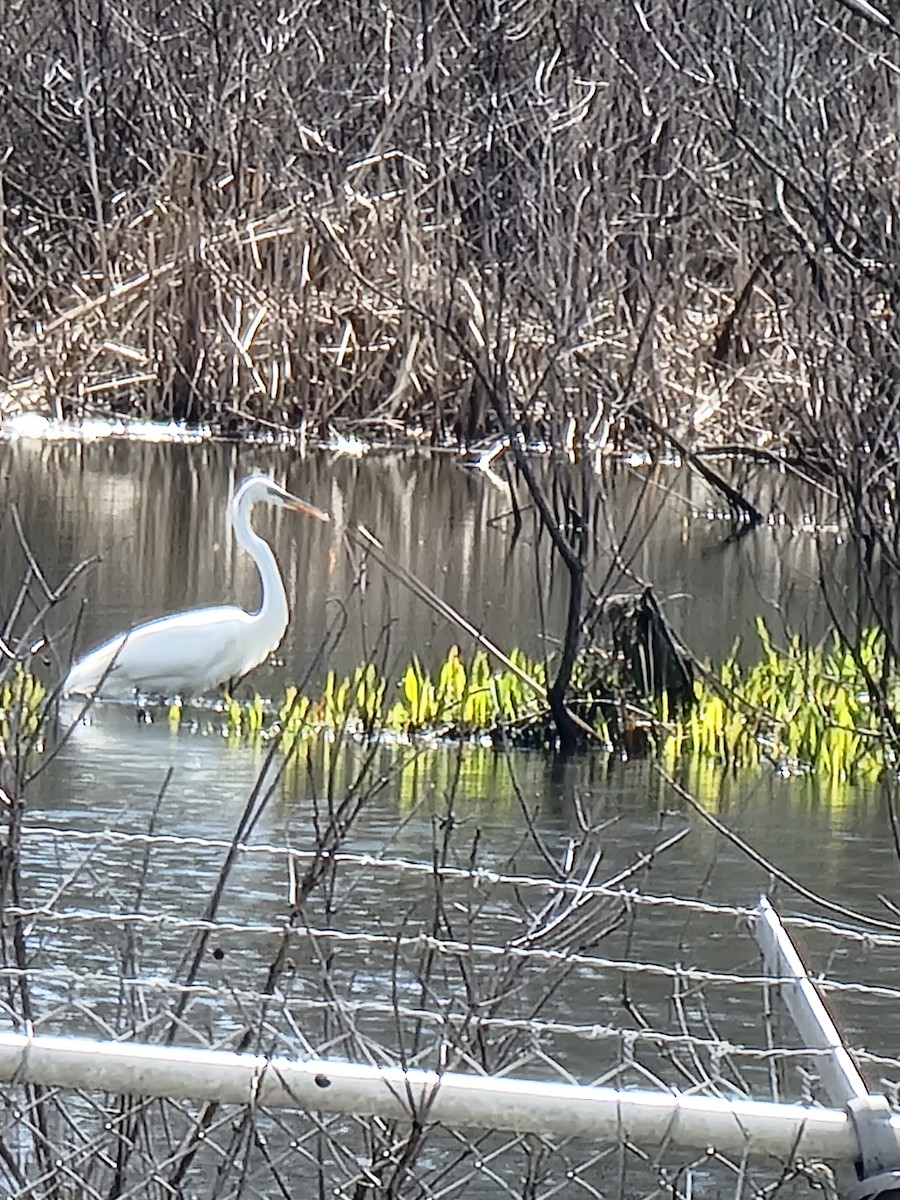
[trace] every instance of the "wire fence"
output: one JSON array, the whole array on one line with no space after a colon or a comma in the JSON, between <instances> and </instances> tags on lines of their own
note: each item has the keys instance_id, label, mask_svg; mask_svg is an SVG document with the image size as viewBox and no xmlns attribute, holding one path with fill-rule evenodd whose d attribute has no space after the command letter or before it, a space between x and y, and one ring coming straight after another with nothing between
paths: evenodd
<instances>
[{"instance_id":1,"label":"wire fence","mask_svg":"<svg viewBox=\"0 0 900 1200\"><path fill-rule=\"evenodd\" d=\"M519 869L520 854L481 850L463 821L432 820L432 845L411 854L412 837L401 815L376 852L354 847L344 808L327 806L293 844L178 836L154 830L66 828L35 812L3 835L8 858L15 847L17 888L4 909L0 1015L8 1030L468 1073L484 1076L824 1104L814 1053L801 1047L748 934L749 909L649 891L647 868L679 844L681 832L637 849L633 866L605 879L600 870L602 833L571 840L560 860L547 856L540 871ZM406 1121L60 1090L18 1082L4 1090L0 1115L0 1180L8 1197L373 1197L650 1197L807 1195L811 1183L827 1192L835 1186L829 1166L680 1151L672 1142L657 1146L445 1128L412 1118ZM800 936L827 999L894 1010L900 993L888 980L900 933L802 916L786 923ZM860 1046L854 1048L872 1088L897 1099L900 1060Z\"/></svg>"}]
</instances>

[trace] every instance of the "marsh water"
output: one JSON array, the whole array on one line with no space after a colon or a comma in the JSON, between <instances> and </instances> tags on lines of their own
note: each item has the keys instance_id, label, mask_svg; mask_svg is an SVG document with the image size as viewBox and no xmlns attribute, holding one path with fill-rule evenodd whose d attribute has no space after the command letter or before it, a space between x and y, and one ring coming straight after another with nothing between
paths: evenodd
<instances>
[{"instance_id":1,"label":"marsh water","mask_svg":"<svg viewBox=\"0 0 900 1200\"><path fill-rule=\"evenodd\" d=\"M335 517L328 528L286 514L258 513L255 525L272 540L284 572L294 618L277 661L257 671L251 684L265 695L375 656L389 674L415 655L432 665L459 636L370 563L363 572L344 531L363 521L393 554L500 644L540 656L563 625L563 589L524 509L519 538L511 537L522 493L512 494L508 477L468 471L453 457L406 453L308 456L270 446L51 443L23 440L0 443L3 572L0 611L9 612L28 562L9 509L13 502L29 551L52 588L83 560L96 559L50 617L52 641L36 659L49 684L56 683L70 656L136 621L185 606L257 599L253 567L231 546L224 503L235 482L251 470L267 470ZM546 854L560 862L570 843L592 839L603 855L596 881L611 879L679 830L687 835L633 880L645 894L724 906L720 917L660 905L641 925L640 961L752 974L759 968L753 944L732 914L768 890L787 914L835 915L770 873L769 865L832 904L890 921L879 897L900 898L900 869L881 788L824 784L810 776L783 778L772 769L735 776L686 764L678 777L704 807L765 861L756 861L684 803L649 762L622 764L595 752L566 760L538 752L501 753L479 745L383 746L367 769L376 780L342 849L351 855L430 862L452 797L454 831L447 861L465 866L478 846L478 865L546 875ZM110 922L72 935L97 974L116 975L103 942L119 915L134 910L137 875L143 880L139 904L176 921L200 917L241 814L265 766L267 748L223 739L203 713L172 730L164 715L139 721L130 706L98 705L74 728L29 787L30 880L35 902L65 892L73 908ZM754 620L816 638L828 630L819 581L843 590L844 550L821 510L813 518L786 480L771 486L766 503L786 518L734 542L710 495L681 472L621 464L609 483L607 503L594 515L598 574L615 590L652 582L674 627L693 652L716 661L742 636L752 651ZM361 750L318 747L276 789L248 837L266 849L248 860L224 903L233 941L260 936L284 906L289 885L279 847L309 848L324 799L351 788ZM830 996L851 1046L896 1058L895 947L835 941L801 929L797 935L814 966L836 981L888 987L877 999L865 990ZM351 904L358 928L381 933L411 919L422 899L417 874L357 867ZM555 1012L556 1019L628 1025L619 985L583 972ZM759 994L715 985L705 997L717 1036L746 1042L759 1020ZM46 989L54 1003L80 986L48 952ZM222 1015L209 1010L209 1037L226 1036ZM600 952L625 958L629 947L610 942ZM600 1071L599 1060L578 1063L584 1079ZM108 835L137 838L127 852ZM147 867L146 833L157 839ZM78 715L63 705L61 724ZM147 933L144 959L154 962Z\"/></svg>"},{"instance_id":2,"label":"marsh water","mask_svg":"<svg viewBox=\"0 0 900 1200\"><path fill-rule=\"evenodd\" d=\"M251 607L256 601L255 569L231 544L226 501L236 481L252 470L274 472L294 490L334 514L329 528L286 514L258 513L257 525L275 544L295 616L283 647L284 677L297 679L327 634L343 627L328 662L343 670L386 642L399 659L438 656L459 636L408 593L369 572L364 606L358 603L357 556L349 552L344 532L361 521L381 539L388 551L499 643L537 654L554 645L563 613L562 583L547 547L536 535L521 486L514 496L506 473L469 471L455 456L384 452L360 458L328 453L303 457L271 446L161 445L109 440L83 444L45 443L24 439L0 445L0 502L15 501L33 551L49 577L58 580L84 559L98 559L78 594L87 600L78 628L76 650L151 615L234 598ZM806 512L806 498L785 478L765 486L767 506L786 525L774 525L759 535L732 543L719 500L696 478L674 469L633 467L622 463L610 482L609 500L592 510L597 583L609 590L632 590L651 582L668 616L692 649L716 661L729 651L736 637L751 635L756 615L764 615L772 627L817 637L827 628L827 615L818 600L820 576L842 576L843 550L833 537L814 536L829 514ZM8 521L3 528L4 598L14 590L23 559ZM282 680L264 673L254 681L261 690ZM522 532L513 539L518 509Z\"/></svg>"}]
</instances>

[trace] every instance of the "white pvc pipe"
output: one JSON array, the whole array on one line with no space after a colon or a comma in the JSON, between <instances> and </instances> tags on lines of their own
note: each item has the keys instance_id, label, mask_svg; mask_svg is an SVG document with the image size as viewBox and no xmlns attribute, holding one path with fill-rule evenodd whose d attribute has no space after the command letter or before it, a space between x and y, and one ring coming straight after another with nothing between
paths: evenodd
<instances>
[{"instance_id":1,"label":"white pvc pipe","mask_svg":"<svg viewBox=\"0 0 900 1200\"><path fill-rule=\"evenodd\" d=\"M816 1068L832 1103L843 1106L853 1099L865 1099L868 1095L868 1089L852 1057L845 1046L826 1006L810 978L795 946L782 924L778 913L763 895L758 904L753 932L764 958L766 973L780 980L779 986L781 997L799 1033L804 1046L829 1052L817 1059Z\"/></svg>"},{"instance_id":2,"label":"white pvc pipe","mask_svg":"<svg viewBox=\"0 0 900 1200\"><path fill-rule=\"evenodd\" d=\"M797 1156L852 1160L858 1155L856 1139L848 1116L843 1111L768 1102L730 1101L671 1092L631 1091L504 1078L493 1078L315 1060L302 1062L280 1058L119 1042L0 1033L0 1081L133 1095L399 1118L415 1110L424 1120L455 1128L474 1128L580 1137L606 1144L624 1139L649 1147L715 1148L721 1152L771 1155L784 1160ZM892 1124L900 1156L900 1117L893 1117Z\"/></svg>"}]
</instances>

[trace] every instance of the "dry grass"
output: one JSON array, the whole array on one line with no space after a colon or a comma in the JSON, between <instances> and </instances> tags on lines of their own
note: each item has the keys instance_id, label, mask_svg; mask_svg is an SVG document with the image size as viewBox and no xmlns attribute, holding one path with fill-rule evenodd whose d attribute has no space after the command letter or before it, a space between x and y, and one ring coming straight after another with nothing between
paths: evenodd
<instances>
[{"instance_id":1,"label":"dry grass","mask_svg":"<svg viewBox=\"0 0 900 1200\"><path fill-rule=\"evenodd\" d=\"M447 4L382 8L207 4L153 14L132 3L112 15L96 0L64 10L14 5L0 47L10 98L3 141L11 147L0 194L0 376L7 376L4 411L35 407L60 416L116 412L241 429L253 422L313 434L352 425L368 435L468 441L497 432L491 393L502 391L525 434L560 444L585 434L600 449L633 439L635 407L677 436L775 446L821 440L820 417L835 399L878 424L894 344L895 68L890 34L837 8L830 22L793 0L747 17L702 0L584 13L579 5L460 11Z\"/></svg>"}]
</instances>

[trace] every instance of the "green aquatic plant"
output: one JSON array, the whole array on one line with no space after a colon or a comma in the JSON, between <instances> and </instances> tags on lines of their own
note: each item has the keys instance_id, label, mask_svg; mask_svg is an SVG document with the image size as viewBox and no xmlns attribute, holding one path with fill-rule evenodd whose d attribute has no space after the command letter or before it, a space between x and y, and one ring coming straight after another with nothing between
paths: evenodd
<instances>
[{"instance_id":1,"label":"green aquatic plant","mask_svg":"<svg viewBox=\"0 0 900 1200\"><path fill-rule=\"evenodd\" d=\"M392 706L387 715L387 727L393 731L409 733L432 731L461 734L484 734L501 725L508 726L524 721L542 719L545 709L544 704L516 673L504 667L493 669L487 653L481 649L476 650L468 664L456 646L450 649L435 678L424 669L418 659L414 659L402 677L401 696ZM529 660L518 651L513 651L509 658L516 668L543 687L545 679L543 664Z\"/></svg>"},{"instance_id":2,"label":"green aquatic plant","mask_svg":"<svg viewBox=\"0 0 900 1200\"><path fill-rule=\"evenodd\" d=\"M763 621L756 625L760 653L748 667L740 661L737 648L717 669L708 671L695 682L692 704L671 706L665 694L649 705L650 718L645 729L627 729L621 752L638 753L655 745L670 763L687 756L731 768L754 768L767 761L786 773L809 769L838 780L873 779L893 761L882 710L869 701L869 680L881 679L884 669L884 637L876 630L865 630L858 646L850 651L834 637L827 645L809 646L794 636L779 650ZM496 667L481 648L467 660L454 645L434 673L415 656L393 685L369 662L343 678L330 671L318 698L301 695L291 686L277 705L267 705L257 696L245 703L229 699L225 712L227 731L232 739L281 737L286 752L311 735L348 730L352 733L397 736L435 735L460 738L498 735L521 744L547 744L549 724L544 703L515 671ZM543 665L514 650L509 658L516 668L542 686L546 677ZM608 734L596 695L583 695L572 700L590 714L602 742ZM605 697L606 704L618 704L628 697ZM900 702L900 682L890 693Z\"/></svg>"},{"instance_id":3,"label":"green aquatic plant","mask_svg":"<svg viewBox=\"0 0 900 1200\"><path fill-rule=\"evenodd\" d=\"M16 662L11 673L0 687L0 754L8 754L13 741L23 738L33 745L38 737L43 719L46 695L45 687L22 663Z\"/></svg>"},{"instance_id":4,"label":"green aquatic plant","mask_svg":"<svg viewBox=\"0 0 900 1200\"><path fill-rule=\"evenodd\" d=\"M391 735L440 734L448 736L474 736L544 718L544 705L516 673L505 668L493 669L487 653L478 648L468 662L454 645L434 675L415 656L392 688L371 662L358 667L349 675L341 677L329 671L319 697L301 695L291 686L277 704L268 706L257 696L244 704L231 697L225 705L226 732L232 736L266 737L280 734L286 747L315 732L335 732L346 728L355 733L379 733ZM509 657L516 668L543 686L544 666L516 651Z\"/></svg>"},{"instance_id":5,"label":"green aquatic plant","mask_svg":"<svg viewBox=\"0 0 900 1200\"><path fill-rule=\"evenodd\" d=\"M808 645L794 635L783 649L777 649L763 620L755 623L761 654L749 667L742 666L735 652L715 670L696 682L694 702L685 718L670 724L670 735L679 750L733 767L753 767L768 759L782 771L812 770L840 780L877 778L892 759L884 707L873 703L871 682L883 680L885 668L885 637L878 629L866 629L852 650L841 643L836 634L825 644ZM895 714L900 693L896 684L885 691Z\"/></svg>"}]
</instances>

